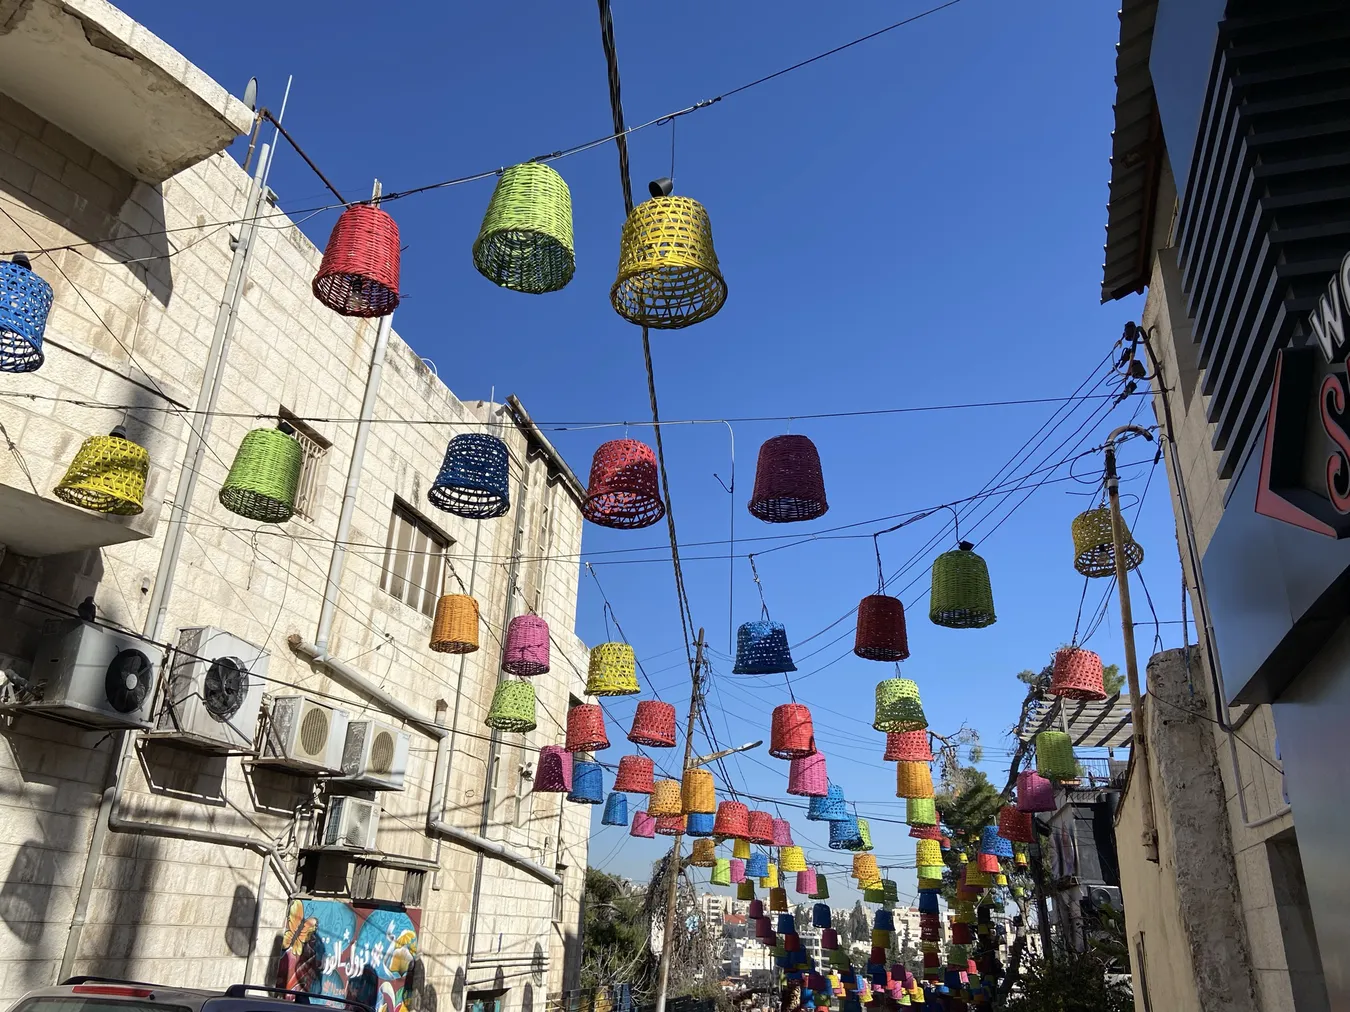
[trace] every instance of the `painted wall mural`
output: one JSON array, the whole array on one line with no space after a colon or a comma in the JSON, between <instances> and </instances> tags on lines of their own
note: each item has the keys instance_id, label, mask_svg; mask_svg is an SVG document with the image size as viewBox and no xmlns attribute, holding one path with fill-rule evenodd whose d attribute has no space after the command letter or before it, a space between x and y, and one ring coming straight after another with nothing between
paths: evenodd
<instances>
[{"instance_id":1,"label":"painted wall mural","mask_svg":"<svg viewBox=\"0 0 1350 1012\"><path fill-rule=\"evenodd\" d=\"M418 1012L425 976L418 952L420 910L397 907L355 904L337 900L295 899L290 902L275 979L278 987L359 1001L377 1012Z\"/></svg>"}]
</instances>

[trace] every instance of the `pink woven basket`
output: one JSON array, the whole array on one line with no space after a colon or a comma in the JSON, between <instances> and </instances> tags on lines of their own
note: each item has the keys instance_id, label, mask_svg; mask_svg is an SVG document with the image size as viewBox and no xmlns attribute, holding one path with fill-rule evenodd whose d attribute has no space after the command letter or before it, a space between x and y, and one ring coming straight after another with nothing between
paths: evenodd
<instances>
[{"instance_id":1,"label":"pink woven basket","mask_svg":"<svg viewBox=\"0 0 1350 1012\"><path fill-rule=\"evenodd\" d=\"M508 672L520 676L533 676L548 673L550 660L549 629L545 620L534 614L514 616L508 627L502 668Z\"/></svg>"},{"instance_id":2,"label":"pink woven basket","mask_svg":"<svg viewBox=\"0 0 1350 1012\"><path fill-rule=\"evenodd\" d=\"M817 887L817 871L813 868L808 868L797 873L796 882L796 890L798 893L809 897L815 894Z\"/></svg>"},{"instance_id":3,"label":"pink woven basket","mask_svg":"<svg viewBox=\"0 0 1350 1012\"><path fill-rule=\"evenodd\" d=\"M828 782L825 757L823 753L817 752L812 755L793 759L790 763L787 794L810 797L825 797L828 793Z\"/></svg>"},{"instance_id":4,"label":"pink woven basket","mask_svg":"<svg viewBox=\"0 0 1350 1012\"><path fill-rule=\"evenodd\" d=\"M535 779L535 791L560 793L572 790L572 755L562 746L550 745L541 747Z\"/></svg>"},{"instance_id":5,"label":"pink woven basket","mask_svg":"<svg viewBox=\"0 0 1350 1012\"><path fill-rule=\"evenodd\" d=\"M730 881L734 884L738 884L746 880L745 869L745 861L733 857L730 861Z\"/></svg>"},{"instance_id":6,"label":"pink woven basket","mask_svg":"<svg viewBox=\"0 0 1350 1012\"><path fill-rule=\"evenodd\" d=\"M654 838L656 819L645 811L637 811L633 813L630 829L630 836L640 838Z\"/></svg>"},{"instance_id":7,"label":"pink woven basket","mask_svg":"<svg viewBox=\"0 0 1350 1012\"><path fill-rule=\"evenodd\" d=\"M1019 774L1017 781L1017 807L1020 811L1033 813L1055 811L1054 786L1049 780L1032 771L1024 771Z\"/></svg>"},{"instance_id":8,"label":"pink woven basket","mask_svg":"<svg viewBox=\"0 0 1350 1012\"><path fill-rule=\"evenodd\" d=\"M789 847L794 845L791 830L790 824L786 819L774 818L772 822L772 845L776 847Z\"/></svg>"}]
</instances>

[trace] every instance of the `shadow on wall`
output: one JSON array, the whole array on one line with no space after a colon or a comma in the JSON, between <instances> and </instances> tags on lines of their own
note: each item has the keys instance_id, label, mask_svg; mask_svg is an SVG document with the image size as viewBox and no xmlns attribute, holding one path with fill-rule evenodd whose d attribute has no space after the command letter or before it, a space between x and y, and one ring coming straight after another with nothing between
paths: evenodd
<instances>
[{"instance_id":1,"label":"shadow on wall","mask_svg":"<svg viewBox=\"0 0 1350 1012\"><path fill-rule=\"evenodd\" d=\"M35 558L9 553L0 558L0 583L8 585L0 597L0 611L6 614L6 621L0 623L0 652L30 662L49 623L76 618L78 604L96 591L104 576L103 556L98 548L40 558ZM21 591L10 591L15 586L27 592L20 598Z\"/></svg>"},{"instance_id":2,"label":"shadow on wall","mask_svg":"<svg viewBox=\"0 0 1350 1012\"><path fill-rule=\"evenodd\" d=\"M244 958L252 951L256 901L254 891L244 884L238 884L235 889L224 934L225 943L229 951L237 957Z\"/></svg>"},{"instance_id":3,"label":"shadow on wall","mask_svg":"<svg viewBox=\"0 0 1350 1012\"><path fill-rule=\"evenodd\" d=\"M522 989L520 1012L534 1012L534 988L532 984L527 982Z\"/></svg>"},{"instance_id":4,"label":"shadow on wall","mask_svg":"<svg viewBox=\"0 0 1350 1012\"><path fill-rule=\"evenodd\" d=\"M452 1005L456 1012L463 1012L466 989L466 975L464 970L461 966L455 970L451 996Z\"/></svg>"},{"instance_id":5,"label":"shadow on wall","mask_svg":"<svg viewBox=\"0 0 1350 1012\"><path fill-rule=\"evenodd\" d=\"M125 977L131 960L139 955L139 941L142 927L147 921L146 915L149 898L154 892L157 868L161 859L161 841L153 837L113 833L108 835L98 880L105 883L103 890L96 888L89 921L84 932L80 951L76 953L75 972Z\"/></svg>"},{"instance_id":6,"label":"shadow on wall","mask_svg":"<svg viewBox=\"0 0 1350 1012\"><path fill-rule=\"evenodd\" d=\"M0 886L0 917L14 939L30 949L42 943L55 884L60 874L62 856L52 849L39 819L38 828L43 834L42 839L29 839L20 844L5 880Z\"/></svg>"}]
</instances>

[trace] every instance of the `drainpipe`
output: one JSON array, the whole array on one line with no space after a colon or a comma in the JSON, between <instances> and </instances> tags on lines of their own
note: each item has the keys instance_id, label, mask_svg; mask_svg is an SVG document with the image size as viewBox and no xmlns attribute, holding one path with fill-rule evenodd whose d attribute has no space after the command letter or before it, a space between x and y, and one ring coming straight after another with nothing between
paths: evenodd
<instances>
[{"instance_id":1,"label":"drainpipe","mask_svg":"<svg viewBox=\"0 0 1350 1012\"><path fill-rule=\"evenodd\" d=\"M291 634L287 641L291 649L326 669L336 680L342 683L349 689L372 700L385 711L400 718L428 737L441 741L447 736L448 732L441 724L427 718L391 695L363 673L351 665L331 656L319 645L306 642L297 634Z\"/></svg>"},{"instance_id":2,"label":"drainpipe","mask_svg":"<svg viewBox=\"0 0 1350 1012\"><path fill-rule=\"evenodd\" d=\"M373 417L381 381L383 366L392 328L392 313L380 318L366 387L360 413L334 545L316 636L317 659L321 660L326 657L332 625L335 617L351 524Z\"/></svg>"}]
</instances>

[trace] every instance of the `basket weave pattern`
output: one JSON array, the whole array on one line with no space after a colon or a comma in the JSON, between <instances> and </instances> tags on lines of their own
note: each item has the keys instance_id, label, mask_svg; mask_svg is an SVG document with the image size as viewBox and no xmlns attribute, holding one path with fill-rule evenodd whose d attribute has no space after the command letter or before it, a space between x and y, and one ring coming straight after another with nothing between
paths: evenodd
<instances>
[{"instance_id":1,"label":"basket weave pattern","mask_svg":"<svg viewBox=\"0 0 1350 1012\"><path fill-rule=\"evenodd\" d=\"M53 290L45 280L28 268L8 261L0 264L0 372L20 373L36 371L44 363L43 338L53 299Z\"/></svg>"},{"instance_id":2,"label":"basket weave pattern","mask_svg":"<svg viewBox=\"0 0 1350 1012\"><path fill-rule=\"evenodd\" d=\"M737 885L737 899L742 901L753 900L755 896L754 883L751 881L742 872L742 879Z\"/></svg>"},{"instance_id":3,"label":"basket weave pattern","mask_svg":"<svg viewBox=\"0 0 1350 1012\"><path fill-rule=\"evenodd\" d=\"M637 838L654 838L655 818L646 811L637 811L633 813L629 836Z\"/></svg>"},{"instance_id":4,"label":"basket weave pattern","mask_svg":"<svg viewBox=\"0 0 1350 1012\"><path fill-rule=\"evenodd\" d=\"M862 843L862 839L856 818L850 815L843 819L829 822L829 848L835 850L852 849Z\"/></svg>"},{"instance_id":5,"label":"basket weave pattern","mask_svg":"<svg viewBox=\"0 0 1350 1012\"><path fill-rule=\"evenodd\" d=\"M777 886L771 886L769 897L769 910L773 912L785 912L788 908L785 888ZM770 865L771 875L766 877L777 879L776 868L774 865Z\"/></svg>"},{"instance_id":6,"label":"basket weave pattern","mask_svg":"<svg viewBox=\"0 0 1350 1012\"><path fill-rule=\"evenodd\" d=\"M725 800L718 805L714 829L716 835L724 837L746 837L748 833L748 807L742 803L732 800Z\"/></svg>"},{"instance_id":7,"label":"basket weave pattern","mask_svg":"<svg viewBox=\"0 0 1350 1012\"><path fill-rule=\"evenodd\" d=\"M998 829L999 835L1008 841L1020 843L1031 843L1034 839L1032 816L1031 812L1021 811L1015 806L1004 806L999 812Z\"/></svg>"},{"instance_id":8,"label":"basket weave pattern","mask_svg":"<svg viewBox=\"0 0 1350 1012\"><path fill-rule=\"evenodd\" d=\"M674 747L676 743L676 712L673 704L652 700L643 700L638 702L628 740L636 744L652 747Z\"/></svg>"},{"instance_id":9,"label":"basket weave pattern","mask_svg":"<svg viewBox=\"0 0 1350 1012\"><path fill-rule=\"evenodd\" d=\"M869 853L859 853L854 855L853 868L853 874L861 886L867 886L881 881L881 874L875 856Z\"/></svg>"},{"instance_id":10,"label":"basket weave pattern","mask_svg":"<svg viewBox=\"0 0 1350 1012\"><path fill-rule=\"evenodd\" d=\"M782 872L790 872L797 873L807 869L803 848L795 846L782 847L779 856L779 867Z\"/></svg>"},{"instance_id":11,"label":"basket weave pattern","mask_svg":"<svg viewBox=\"0 0 1350 1012\"><path fill-rule=\"evenodd\" d=\"M638 755L627 755L620 758L614 786L615 791L640 794L651 794L654 786L654 763L650 758Z\"/></svg>"},{"instance_id":12,"label":"basket weave pattern","mask_svg":"<svg viewBox=\"0 0 1350 1012\"><path fill-rule=\"evenodd\" d=\"M1034 771L1022 771L1017 777L1017 806L1019 810L1030 813L1054 811L1056 807L1054 793L1054 785L1045 777Z\"/></svg>"},{"instance_id":13,"label":"basket weave pattern","mask_svg":"<svg viewBox=\"0 0 1350 1012\"><path fill-rule=\"evenodd\" d=\"M814 754L816 750L811 714L806 706L794 702L776 706L772 714L769 755L781 759L794 759Z\"/></svg>"},{"instance_id":14,"label":"basket weave pattern","mask_svg":"<svg viewBox=\"0 0 1350 1012\"><path fill-rule=\"evenodd\" d=\"M746 880L745 861L734 857L730 859L730 875L732 884L739 884Z\"/></svg>"},{"instance_id":15,"label":"basket weave pattern","mask_svg":"<svg viewBox=\"0 0 1350 1012\"><path fill-rule=\"evenodd\" d=\"M1078 514L1071 523L1071 532L1075 550L1074 567L1078 572L1088 577L1101 578L1115 576L1115 557L1110 508L1105 505ZM1133 538L1122 517L1122 535L1126 570L1130 571L1141 565L1144 555L1143 549Z\"/></svg>"},{"instance_id":16,"label":"basket weave pattern","mask_svg":"<svg viewBox=\"0 0 1350 1012\"><path fill-rule=\"evenodd\" d=\"M439 653L462 654L474 652L479 649L479 609L475 599L465 594L448 594L438 600L432 627L430 649Z\"/></svg>"},{"instance_id":17,"label":"basket weave pattern","mask_svg":"<svg viewBox=\"0 0 1350 1012\"><path fill-rule=\"evenodd\" d=\"M807 521L823 515L828 509L819 454L813 442L804 435L785 434L771 438L760 446L752 496L748 504L750 513L765 522L780 523Z\"/></svg>"},{"instance_id":18,"label":"basket weave pattern","mask_svg":"<svg viewBox=\"0 0 1350 1012\"><path fill-rule=\"evenodd\" d=\"M937 820L935 798L914 798L906 801L906 821L909 826L936 826Z\"/></svg>"},{"instance_id":19,"label":"basket weave pattern","mask_svg":"<svg viewBox=\"0 0 1350 1012\"><path fill-rule=\"evenodd\" d=\"M636 673L636 662L634 650L629 644L620 642L601 643L592 649L589 656L588 678L585 691L587 695L602 696L630 695L639 692Z\"/></svg>"},{"instance_id":20,"label":"basket weave pattern","mask_svg":"<svg viewBox=\"0 0 1350 1012\"><path fill-rule=\"evenodd\" d=\"M548 672L550 659L549 631L547 623L543 618L533 614L526 614L513 617L508 627L502 668L509 673L524 677L540 675Z\"/></svg>"},{"instance_id":21,"label":"basket weave pattern","mask_svg":"<svg viewBox=\"0 0 1350 1012\"><path fill-rule=\"evenodd\" d=\"M1108 698L1104 688L1104 669L1102 660L1096 652L1076 647L1064 647L1055 652L1052 667L1052 681L1049 690L1051 694L1070 699L1099 701Z\"/></svg>"},{"instance_id":22,"label":"basket weave pattern","mask_svg":"<svg viewBox=\"0 0 1350 1012\"><path fill-rule=\"evenodd\" d=\"M727 886L732 884L730 865L730 859L715 857L712 871L710 875L709 884L714 885Z\"/></svg>"},{"instance_id":23,"label":"basket weave pattern","mask_svg":"<svg viewBox=\"0 0 1350 1012\"><path fill-rule=\"evenodd\" d=\"M656 816L655 832L657 835L672 836L684 834L686 830L686 816L682 815Z\"/></svg>"},{"instance_id":24,"label":"basket weave pattern","mask_svg":"<svg viewBox=\"0 0 1350 1012\"><path fill-rule=\"evenodd\" d=\"M994 854L981 852L977 856L976 866L979 872L987 874L998 874L1000 865L998 857Z\"/></svg>"},{"instance_id":25,"label":"basket weave pattern","mask_svg":"<svg viewBox=\"0 0 1350 1012\"><path fill-rule=\"evenodd\" d=\"M812 796L808 806L807 819L813 821L832 821L848 819L846 803L842 789L836 785L829 785L825 796Z\"/></svg>"},{"instance_id":26,"label":"basket weave pattern","mask_svg":"<svg viewBox=\"0 0 1350 1012\"><path fill-rule=\"evenodd\" d=\"M669 779L663 779L655 781L648 805L648 812L657 817L683 814L680 782Z\"/></svg>"},{"instance_id":27,"label":"basket weave pattern","mask_svg":"<svg viewBox=\"0 0 1350 1012\"><path fill-rule=\"evenodd\" d=\"M747 861L745 870L748 877L757 879L765 876L768 872L768 860L767 855L756 853L751 856Z\"/></svg>"},{"instance_id":28,"label":"basket weave pattern","mask_svg":"<svg viewBox=\"0 0 1350 1012\"><path fill-rule=\"evenodd\" d=\"M600 526L617 529L640 529L659 522L665 516L665 507L660 492L658 471L654 451L644 443L629 438L604 442L594 453L586 497L582 505L582 515L588 520Z\"/></svg>"},{"instance_id":29,"label":"basket weave pattern","mask_svg":"<svg viewBox=\"0 0 1350 1012\"><path fill-rule=\"evenodd\" d=\"M601 821L602 825L621 826L628 826L627 800L624 794L616 792L611 792L606 799L605 806Z\"/></svg>"},{"instance_id":30,"label":"basket weave pattern","mask_svg":"<svg viewBox=\"0 0 1350 1012\"><path fill-rule=\"evenodd\" d=\"M1037 734L1035 739L1036 759L1036 772L1042 776L1052 780L1072 780L1078 775L1070 734L1061 731L1047 730Z\"/></svg>"},{"instance_id":31,"label":"basket weave pattern","mask_svg":"<svg viewBox=\"0 0 1350 1012\"><path fill-rule=\"evenodd\" d=\"M346 208L330 235L319 270L312 283L313 293L319 301L341 315L353 317L379 317L392 313L399 303L400 240L397 223L385 212L366 203Z\"/></svg>"},{"instance_id":32,"label":"basket weave pattern","mask_svg":"<svg viewBox=\"0 0 1350 1012\"><path fill-rule=\"evenodd\" d=\"M247 433L241 442L228 475L219 493L219 502L232 512L252 520L270 523L285 522L292 517L303 461L303 450L297 441L277 428L258 428Z\"/></svg>"},{"instance_id":33,"label":"basket weave pattern","mask_svg":"<svg viewBox=\"0 0 1350 1012\"><path fill-rule=\"evenodd\" d=\"M943 553L934 560L930 596L930 619L934 624L950 628L982 628L994 624L996 617L987 565L968 543L963 543L959 549Z\"/></svg>"},{"instance_id":34,"label":"basket weave pattern","mask_svg":"<svg viewBox=\"0 0 1350 1012\"><path fill-rule=\"evenodd\" d=\"M863 597L858 608L854 653L861 658L878 661L898 662L907 659L910 655L903 603L898 599L880 593Z\"/></svg>"},{"instance_id":35,"label":"basket weave pattern","mask_svg":"<svg viewBox=\"0 0 1350 1012\"><path fill-rule=\"evenodd\" d=\"M496 436L478 433L463 433L449 440L441 469L427 493L428 502L442 510L468 519L490 519L502 516L509 511L509 454L505 443Z\"/></svg>"},{"instance_id":36,"label":"basket weave pattern","mask_svg":"<svg viewBox=\"0 0 1350 1012\"><path fill-rule=\"evenodd\" d=\"M697 201L681 196L661 196L640 203L629 215L622 229L617 277L611 291L611 302L617 312L630 322L656 329L679 329L710 318L720 310L727 296L727 286L721 275L706 210Z\"/></svg>"},{"instance_id":37,"label":"basket weave pattern","mask_svg":"<svg viewBox=\"0 0 1350 1012\"><path fill-rule=\"evenodd\" d=\"M713 774L705 769L694 768L684 771L682 787L682 804L684 813L713 813L716 808L715 790Z\"/></svg>"},{"instance_id":38,"label":"basket weave pattern","mask_svg":"<svg viewBox=\"0 0 1350 1012\"><path fill-rule=\"evenodd\" d=\"M877 684L874 729L885 732L924 731L928 725L923 709L917 684L913 680L902 678L891 678Z\"/></svg>"},{"instance_id":39,"label":"basket weave pattern","mask_svg":"<svg viewBox=\"0 0 1350 1012\"><path fill-rule=\"evenodd\" d=\"M786 819L774 818L772 825L772 835L771 842L773 846L782 848L792 846L794 842L792 836L790 823Z\"/></svg>"},{"instance_id":40,"label":"basket weave pattern","mask_svg":"<svg viewBox=\"0 0 1350 1012\"><path fill-rule=\"evenodd\" d=\"M804 896L811 897L815 895L817 887L816 872L814 868L809 867L798 872L795 884L795 891Z\"/></svg>"},{"instance_id":41,"label":"basket weave pattern","mask_svg":"<svg viewBox=\"0 0 1350 1012\"><path fill-rule=\"evenodd\" d=\"M910 732L888 733L885 759L891 761L932 762L934 758L927 731L912 731Z\"/></svg>"},{"instance_id":42,"label":"basket weave pattern","mask_svg":"<svg viewBox=\"0 0 1350 1012\"><path fill-rule=\"evenodd\" d=\"M571 197L565 181L554 169L542 163L523 163L502 170L472 249L475 267L485 277L502 287L531 294L541 294L560 290L572 279L575 267Z\"/></svg>"},{"instance_id":43,"label":"basket weave pattern","mask_svg":"<svg viewBox=\"0 0 1350 1012\"><path fill-rule=\"evenodd\" d=\"M572 755L561 746L550 745L541 748L536 773L534 790L540 792L558 793L569 791L572 785Z\"/></svg>"},{"instance_id":44,"label":"basket weave pattern","mask_svg":"<svg viewBox=\"0 0 1350 1012\"><path fill-rule=\"evenodd\" d=\"M694 840L692 851L689 861L690 865L697 867L713 867L716 862L715 846L713 841L708 838Z\"/></svg>"},{"instance_id":45,"label":"basket weave pattern","mask_svg":"<svg viewBox=\"0 0 1350 1012\"><path fill-rule=\"evenodd\" d=\"M858 835L856 840L844 843L844 849L851 851L871 851L873 847L869 821L864 818L856 818Z\"/></svg>"},{"instance_id":46,"label":"basket weave pattern","mask_svg":"<svg viewBox=\"0 0 1350 1012\"><path fill-rule=\"evenodd\" d=\"M732 674L758 675L790 672L798 670L792 660L784 625L767 620L756 620L742 624L738 629L736 659Z\"/></svg>"},{"instance_id":47,"label":"basket weave pattern","mask_svg":"<svg viewBox=\"0 0 1350 1012\"><path fill-rule=\"evenodd\" d=\"M817 750L814 754L793 759L790 764L787 793L794 796L819 797L825 796L829 788L826 766L825 756Z\"/></svg>"},{"instance_id":48,"label":"basket weave pattern","mask_svg":"<svg viewBox=\"0 0 1350 1012\"><path fill-rule=\"evenodd\" d=\"M932 798L934 790L930 767L927 762L909 761L902 761L897 764L897 798L913 799Z\"/></svg>"},{"instance_id":49,"label":"basket weave pattern","mask_svg":"<svg viewBox=\"0 0 1350 1012\"><path fill-rule=\"evenodd\" d=\"M767 845L772 844L773 836L773 818L770 813L760 810L750 810L748 817L747 839L752 843Z\"/></svg>"},{"instance_id":50,"label":"basket weave pattern","mask_svg":"<svg viewBox=\"0 0 1350 1012\"><path fill-rule=\"evenodd\" d=\"M533 730L536 726L536 693L533 685L526 682L507 680L497 685L489 712L485 722L488 727L506 732L523 733Z\"/></svg>"},{"instance_id":51,"label":"basket weave pattern","mask_svg":"<svg viewBox=\"0 0 1350 1012\"><path fill-rule=\"evenodd\" d=\"M54 490L54 495L63 501L91 511L120 516L139 515L143 510L143 501L149 466L149 455L145 448L125 438L110 435L90 437L84 440L60 482Z\"/></svg>"},{"instance_id":52,"label":"basket weave pattern","mask_svg":"<svg viewBox=\"0 0 1350 1012\"><path fill-rule=\"evenodd\" d=\"M610 746L605 727L603 709L597 704L583 704L572 706L567 712L565 747L570 752L593 752L609 748Z\"/></svg>"}]
</instances>

